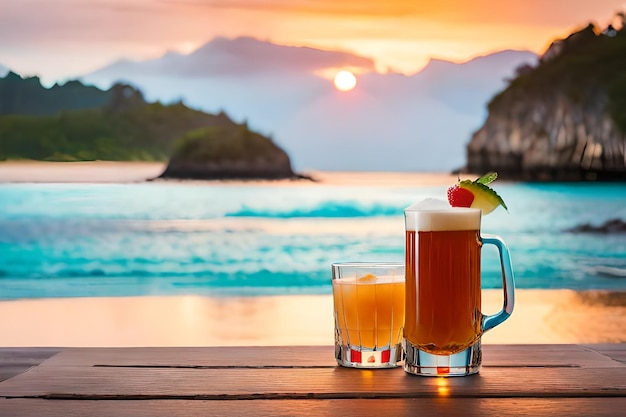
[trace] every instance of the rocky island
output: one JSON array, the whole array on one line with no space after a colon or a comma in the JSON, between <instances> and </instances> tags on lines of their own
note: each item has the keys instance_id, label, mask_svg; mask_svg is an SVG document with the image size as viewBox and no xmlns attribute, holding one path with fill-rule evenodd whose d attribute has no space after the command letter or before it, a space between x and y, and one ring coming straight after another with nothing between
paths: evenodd
<instances>
[{"instance_id":1,"label":"rocky island","mask_svg":"<svg viewBox=\"0 0 626 417\"><path fill-rule=\"evenodd\" d=\"M161 177L185 179L262 179L307 178L292 171L289 156L269 138L253 131L245 124L234 123L223 111L215 115L191 109L181 102L167 105L158 102L150 103L145 101L141 92L132 86L120 83L106 91L74 81L48 88L43 87L38 77L24 78L10 71L4 78L0 78L0 160L87 161L170 161Z\"/></svg>"},{"instance_id":2,"label":"rocky island","mask_svg":"<svg viewBox=\"0 0 626 417\"><path fill-rule=\"evenodd\" d=\"M582 224L566 230L567 232L578 233L612 234L621 233L626 234L626 222L618 218L614 218L606 221L599 225L595 225L588 223Z\"/></svg>"},{"instance_id":3,"label":"rocky island","mask_svg":"<svg viewBox=\"0 0 626 417\"><path fill-rule=\"evenodd\" d=\"M250 130L243 125L234 128L214 127L198 129L187 133L176 143L176 147L166 169L159 178L208 179L293 179L306 177L293 173L288 155L272 141Z\"/></svg>"},{"instance_id":4,"label":"rocky island","mask_svg":"<svg viewBox=\"0 0 626 417\"><path fill-rule=\"evenodd\" d=\"M617 14L617 28L610 26L603 30L592 24L562 40L554 42L535 67L525 66L518 68L517 75L506 89L492 99L488 106L489 113L486 122L472 137L467 147L467 164L464 171L477 173L495 171L504 179L536 181L625 181L626 177L626 24L623 14Z\"/></svg>"}]
</instances>

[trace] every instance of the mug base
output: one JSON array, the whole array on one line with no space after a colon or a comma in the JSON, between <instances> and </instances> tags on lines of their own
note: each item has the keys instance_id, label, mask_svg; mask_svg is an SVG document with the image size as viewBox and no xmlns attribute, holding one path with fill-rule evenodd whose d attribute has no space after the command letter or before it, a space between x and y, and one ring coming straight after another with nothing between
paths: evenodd
<instances>
[{"instance_id":1,"label":"mug base","mask_svg":"<svg viewBox=\"0 0 626 417\"><path fill-rule=\"evenodd\" d=\"M394 345L390 347L384 347L376 350L369 348L364 348L357 346L335 344L335 357L339 365L346 367L370 369L375 368L393 368L398 366L398 362L402 359L402 349L400 344Z\"/></svg>"},{"instance_id":2,"label":"mug base","mask_svg":"<svg viewBox=\"0 0 626 417\"><path fill-rule=\"evenodd\" d=\"M466 376L478 373L480 369L482 356L480 340L468 348L458 353L450 355L435 355L423 351L404 338L403 342L405 354L404 371L413 375L443 377Z\"/></svg>"}]
</instances>

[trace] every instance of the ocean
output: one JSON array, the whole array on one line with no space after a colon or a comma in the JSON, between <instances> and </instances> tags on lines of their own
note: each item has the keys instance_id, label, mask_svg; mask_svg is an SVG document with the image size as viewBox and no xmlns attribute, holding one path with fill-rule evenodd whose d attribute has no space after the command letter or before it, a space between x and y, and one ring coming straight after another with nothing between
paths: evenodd
<instances>
[{"instance_id":1,"label":"ocean","mask_svg":"<svg viewBox=\"0 0 626 417\"><path fill-rule=\"evenodd\" d=\"M0 183L0 299L67 297L169 295L230 295L331 294L330 263L340 261L404 261L404 207L425 197L445 198L447 185L418 184L342 183L305 181L254 184L151 182L113 184L57 183ZM576 234L566 230L584 223L598 225L612 218L626 219L626 184L539 184L496 182L494 187L509 206L508 212L501 208L482 218L482 233L497 234L506 241L511 252L517 288L540 289L626 289L626 234ZM488 246L482 250L483 288L501 288L500 267L495 249Z\"/></svg>"}]
</instances>

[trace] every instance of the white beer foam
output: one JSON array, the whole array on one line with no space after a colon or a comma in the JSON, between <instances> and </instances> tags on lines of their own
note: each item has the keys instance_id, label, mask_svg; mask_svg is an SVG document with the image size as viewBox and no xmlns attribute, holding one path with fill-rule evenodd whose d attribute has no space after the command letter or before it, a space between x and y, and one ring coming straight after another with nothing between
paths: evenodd
<instances>
[{"instance_id":1,"label":"white beer foam","mask_svg":"<svg viewBox=\"0 0 626 417\"><path fill-rule=\"evenodd\" d=\"M469 230L476 230L480 229L481 210L474 208L467 208L451 207L446 201L429 198L414 204L405 209L405 225L407 231L446 231Z\"/></svg>"}]
</instances>

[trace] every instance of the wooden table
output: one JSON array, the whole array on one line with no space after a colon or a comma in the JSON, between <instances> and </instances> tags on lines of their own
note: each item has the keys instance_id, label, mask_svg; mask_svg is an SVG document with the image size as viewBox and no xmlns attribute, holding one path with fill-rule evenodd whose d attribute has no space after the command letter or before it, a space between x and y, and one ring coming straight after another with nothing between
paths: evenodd
<instances>
[{"instance_id":1,"label":"wooden table","mask_svg":"<svg viewBox=\"0 0 626 417\"><path fill-rule=\"evenodd\" d=\"M0 416L262 416L500 416L613 416L626 415L626 344L603 345L483 345L483 367L479 375L459 378L437 378L410 376L400 368L381 370L355 370L336 366L331 346L317 347L95 348L33 349L0 349L0 409Z\"/></svg>"}]
</instances>

